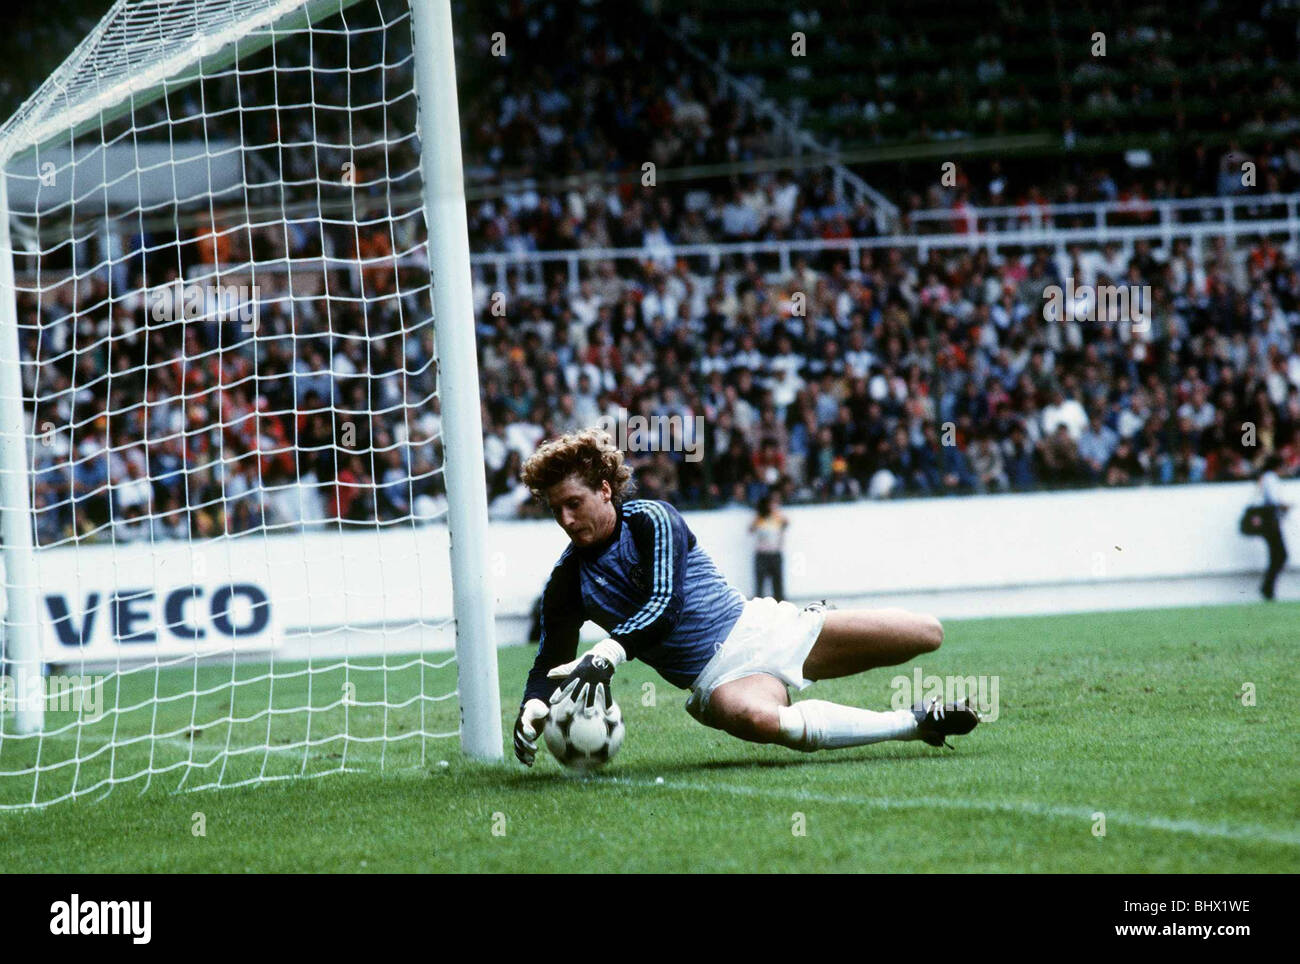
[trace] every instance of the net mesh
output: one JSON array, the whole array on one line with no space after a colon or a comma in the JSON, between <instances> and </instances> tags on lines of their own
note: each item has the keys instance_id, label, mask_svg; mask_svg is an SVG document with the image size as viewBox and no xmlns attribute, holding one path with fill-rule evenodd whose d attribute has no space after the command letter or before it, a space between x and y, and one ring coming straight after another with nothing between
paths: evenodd
<instances>
[{"instance_id":1,"label":"net mesh","mask_svg":"<svg viewBox=\"0 0 1300 964\"><path fill-rule=\"evenodd\" d=\"M123 0L0 132L0 154L10 155L8 189L35 554L36 628L6 620L6 637L36 631L48 673L38 694L21 694L11 672L0 702L0 807L24 807L110 790L119 783L180 788L223 786L360 768L426 765L431 741L457 735L457 710L446 563L447 542L436 360L420 173L409 9L395 0L272 3L265 0ZM45 725L39 733L18 733L13 710L23 696L45 700Z\"/></svg>"}]
</instances>

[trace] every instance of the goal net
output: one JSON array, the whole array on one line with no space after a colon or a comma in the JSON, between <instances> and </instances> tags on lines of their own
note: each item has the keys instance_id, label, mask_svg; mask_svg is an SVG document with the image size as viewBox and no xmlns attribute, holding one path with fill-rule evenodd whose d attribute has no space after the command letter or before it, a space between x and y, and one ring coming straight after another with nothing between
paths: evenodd
<instances>
[{"instance_id":1,"label":"goal net","mask_svg":"<svg viewBox=\"0 0 1300 964\"><path fill-rule=\"evenodd\" d=\"M32 807L129 786L197 789L342 772L437 765L461 744L474 757L499 758L501 747L491 600L485 582L486 511L450 16L447 0L122 0L0 131L0 366L0 512L5 588L0 693L0 808Z\"/></svg>"}]
</instances>

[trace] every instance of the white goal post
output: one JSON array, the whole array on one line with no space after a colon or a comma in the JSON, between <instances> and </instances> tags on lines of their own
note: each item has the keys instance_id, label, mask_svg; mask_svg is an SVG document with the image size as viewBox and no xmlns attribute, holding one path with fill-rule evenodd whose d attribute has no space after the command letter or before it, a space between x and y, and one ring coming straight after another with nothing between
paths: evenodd
<instances>
[{"instance_id":1,"label":"white goal post","mask_svg":"<svg viewBox=\"0 0 1300 964\"><path fill-rule=\"evenodd\" d=\"M127 785L184 789L243 785L344 771L426 766L438 741L457 737L466 756L499 761L502 742L478 379L450 0L118 0L91 34L0 130L0 529L5 594L0 666L0 809L39 806Z\"/></svg>"}]
</instances>

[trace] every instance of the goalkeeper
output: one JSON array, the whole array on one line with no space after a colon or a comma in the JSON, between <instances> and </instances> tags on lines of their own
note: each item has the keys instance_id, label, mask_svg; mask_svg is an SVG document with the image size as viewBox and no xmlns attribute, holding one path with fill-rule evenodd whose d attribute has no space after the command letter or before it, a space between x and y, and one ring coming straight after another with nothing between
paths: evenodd
<instances>
[{"instance_id":1,"label":"goalkeeper","mask_svg":"<svg viewBox=\"0 0 1300 964\"><path fill-rule=\"evenodd\" d=\"M979 721L974 709L963 702L943 705L937 701L885 713L813 699L790 704L789 687L802 690L814 682L901 663L939 647L944 633L938 619L897 609L829 611L818 603L803 609L765 596L748 600L726 581L673 506L658 500L625 500L632 473L607 432L587 429L545 442L523 465L522 480L546 504L571 541L553 569L543 593L540 647L527 680L514 731L514 750L521 763L533 765L539 731L560 691L592 705L625 659L640 658L673 685L692 690L685 707L699 722L745 740L807 751L864 745L887 740L922 740L933 746L943 745L947 736L968 734ZM610 635L576 659L580 626L590 618Z\"/></svg>"}]
</instances>

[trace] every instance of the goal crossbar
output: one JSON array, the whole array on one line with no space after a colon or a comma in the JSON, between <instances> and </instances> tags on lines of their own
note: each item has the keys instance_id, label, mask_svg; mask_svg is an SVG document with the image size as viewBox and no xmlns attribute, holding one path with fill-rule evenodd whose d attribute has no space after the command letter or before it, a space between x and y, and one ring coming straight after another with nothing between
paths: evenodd
<instances>
[{"instance_id":1,"label":"goal crossbar","mask_svg":"<svg viewBox=\"0 0 1300 964\"><path fill-rule=\"evenodd\" d=\"M252 55L273 42L277 34L294 33L353 6L362 0L277 0L270 8L258 0L233 0L233 5L249 7L247 17L231 16L229 24L208 35L199 29L160 60L148 58L138 65L128 64L101 77L101 54L118 55L131 40L128 28L142 19L142 10L127 8L127 16L117 16L121 4L115 5L60 66L0 129L0 167L56 137L70 139L150 104L171 87L181 87L226 68L238 58ZM154 9L193 6L176 0L148 0L139 7Z\"/></svg>"}]
</instances>

